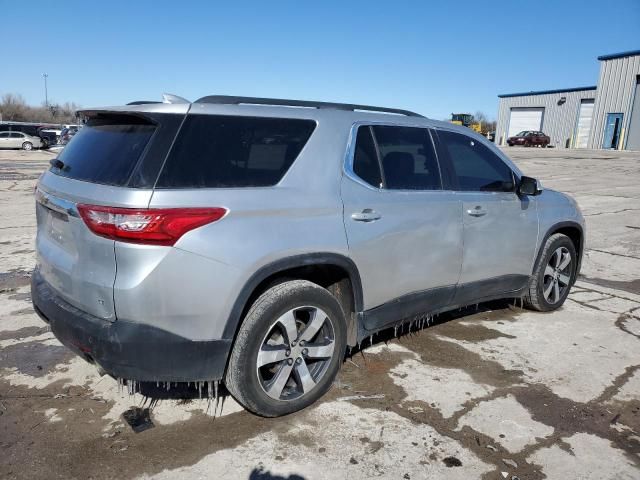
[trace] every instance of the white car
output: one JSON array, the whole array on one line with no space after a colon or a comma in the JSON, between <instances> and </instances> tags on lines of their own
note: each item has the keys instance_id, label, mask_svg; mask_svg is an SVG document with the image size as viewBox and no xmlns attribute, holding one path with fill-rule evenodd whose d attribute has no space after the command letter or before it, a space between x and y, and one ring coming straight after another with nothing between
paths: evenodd
<instances>
[{"instance_id":1,"label":"white car","mask_svg":"<svg viewBox=\"0 0 640 480\"><path fill-rule=\"evenodd\" d=\"M42 142L40 138L26 134L22 132L12 131L0 132L0 149L16 149L31 150L34 148L42 148Z\"/></svg>"}]
</instances>

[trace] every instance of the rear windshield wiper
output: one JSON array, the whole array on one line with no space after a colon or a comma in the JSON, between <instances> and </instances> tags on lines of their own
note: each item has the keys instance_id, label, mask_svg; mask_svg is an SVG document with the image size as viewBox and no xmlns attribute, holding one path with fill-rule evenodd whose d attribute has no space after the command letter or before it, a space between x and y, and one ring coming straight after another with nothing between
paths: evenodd
<instances>
[{"instance_id":1,"label":"rear windshield wiper","mask_svg":"<svg viewBox=\"0 0 640 480\"><path fill-rule=\"evenodd\" d=\"M56 158L49 160L50 165L54 168L56 168L62 170L64 166L64 162L57 158Z\"/></svg>"}]
</instances>

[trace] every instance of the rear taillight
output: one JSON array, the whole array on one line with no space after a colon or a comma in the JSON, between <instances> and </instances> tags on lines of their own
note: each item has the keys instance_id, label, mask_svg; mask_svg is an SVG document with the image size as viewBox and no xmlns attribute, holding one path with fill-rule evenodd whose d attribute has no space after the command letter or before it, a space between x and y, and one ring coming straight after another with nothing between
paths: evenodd
<instances>
[{"instance_id":1,"label":"rear taillight","mask_svg":"<svg viewBox=\"0 0 640 480\"><path fill-rule=\"evenodd\" d=\"M92 232L100 236L124 242L146 244L170 246L175 244L181 236L191 230L216 221L225 216L227 209L223 208L182 208L160 209L133 209L79 204L77 207L81 217Z\"/></svg>"}]
</instances>

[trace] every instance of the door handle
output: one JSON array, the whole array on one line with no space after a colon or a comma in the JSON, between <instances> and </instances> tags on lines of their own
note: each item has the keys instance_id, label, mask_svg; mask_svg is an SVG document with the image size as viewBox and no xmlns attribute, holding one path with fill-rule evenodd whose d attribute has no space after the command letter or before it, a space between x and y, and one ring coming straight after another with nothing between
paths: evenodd
<instances>
[{"instance_id":1,"label":"door handle","mask_svg":"<svg viewBox=\"0 0 640 480\"><path fill-rule=\"evenodd\" d=\"M476 206L475 208L467 210L467 214L474 217L481 217L487 214L486 210L480 206Z\"/></svg>"},{"instance_id":2,"label":"door handle","mask_svg":"<svg viewBox=\"0 0 640 480\"><path fill-rule=\"evenodd\" d=\"M371 209L365 209L360 212L356 212L352 213L351 218L355 221L366 222L370 222L375 221L381 218L380 214Z\"/></svg>"}]
</instances>

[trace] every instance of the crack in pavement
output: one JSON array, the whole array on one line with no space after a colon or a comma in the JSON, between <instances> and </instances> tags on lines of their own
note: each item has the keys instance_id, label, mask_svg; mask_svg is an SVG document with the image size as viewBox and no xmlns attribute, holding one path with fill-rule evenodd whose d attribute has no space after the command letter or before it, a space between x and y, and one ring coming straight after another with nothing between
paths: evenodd
<instances>
[{"instance_id":1,"label":"crack in pavement","mask_svg":"<svg viewBox=\"0 0 640 480\"><path fill-rule=\"evenodd\" d=\"M640 210L639 208L628 208L620 210L609 212L601 212L589 214L583 214L584 217L589 217L603 215L615 214L622 213L630 211L636 211Z\"/></svg>"},{"instance_id":2,"label":"crack in pavement","mask_svg":"<svg viewBox=\"0 0 640 480\"><path fill-rule=\"evenodd\" d=\"M591 248L587 248L586 251L593 251L606 254L628 258L639 260L640 260L640 257L636 257L631 255L618 253L599 249Z\"/></svg>"}]
</instances>

